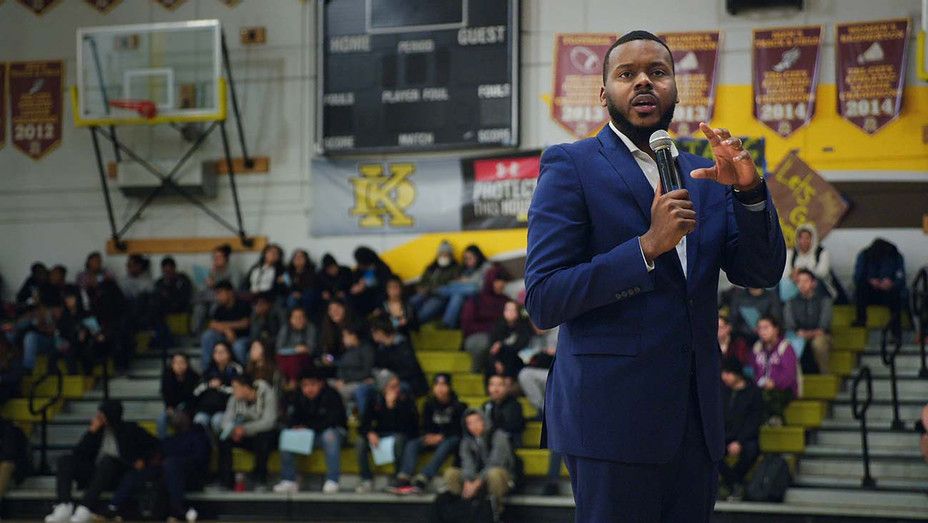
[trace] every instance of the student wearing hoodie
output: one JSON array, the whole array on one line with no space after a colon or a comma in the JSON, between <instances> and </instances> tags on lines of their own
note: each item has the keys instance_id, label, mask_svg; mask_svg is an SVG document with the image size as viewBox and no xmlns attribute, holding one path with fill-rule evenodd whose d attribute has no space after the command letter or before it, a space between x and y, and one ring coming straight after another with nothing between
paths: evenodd
<instances>
[{"instance_id":1,"label":"student wearing hoodie","mask_svg":"<svg viewBox=\"0 0 928 523\"><path fill-rule=\"evenodd\" d=\"M158 417L156 425L159 439L164 440L168 435L168 425L176 410L182 407L191 412L194 407L195 399L194 391L200 383L200 376L190 366L188 356L183 353L176 353L171 358L170 365L165 367L162 374L160 390L165 409Z\"/></svg>"},{"instance_id":2,"label":"student wearing hoodie","mask_svg":"<svg viewBox=\"0 0 928 523\"><path fill-rule=\"evenodd\" d=\"M730 466L724 458L718 465L722 481L719 498L724 499L730 496L740 499L744 491L744 479L759 455L759 432L763 419L763 401L761 391L745 377L742 366L736 358L722 359L721 382L722 380L721 396L724 413L726 456L736 458L735 463Z\"/></svg>"},{"instance_id":3,"label":"student wearing hoodie","mask_svg":"<svg viewBox=\"0 0 928 523\"><path fill-rule=\"evenodd\" d=\"M453 246L446 240L442 240L440 244L434 261L427 266L420 278L416 288L416 292L409 300L420 322L426 323L442 315L448 303L448 297L438 293L439 289L457 279L461 273L461 267L454 258Z\"/></svg>"},{"instance_id":4,"label":"student wearing hoodie","mask_svg":"<svg viewBox=\"0 0 928 523\"><path fill-rule=\"evenodd\" d=\"M525 421L521 405L511 391L511 381L502 376L494 375L489 377L487 384L487 390L489 398L482 406L483 412L495 430L503 431L509 438L512 448L517 448L521 447L522 434L525 428Z\"/></svg>"},{"instance_id":5,"label":"student wearing hoodie","mask_svg":"<svg viewBox=\"0 0 928 523\"><path fill-rule=\"evenodd\" d=\"M764 316L758 322L757 331L759 339L754 345L753 350L754 359L753 364L755 382L762 391L766 413L765 417L771 425L781 424L784 411L790 401L798 396L798 361L790 343L782 336L779 322L774 317Z\"/></svg>"},{"instance_id":6,"label":"student wearing hoodie","mask_svg":"<svg viewBox=\"0 0 928 523\"><path fill-rule=\"evenodd\" d=\"M375 353L374 365L378 375L384 371L394 374L400 379L403 387L415 397L423 396L428 390L428 383L417 358L410 339L405 335L399 332L390 321L384 318L375 318L372 323L371 330L371 337L377 345Z\"/></svg>"},{"instance_id":7,"label":"student wearing hoodie","mask_svg":"<svg viewBox=\"0 0 928 523\"><path fill-rule=\"evenodd\" d=\"M367 317L382 303L386 296L385 286L388 279L393 275L392 271L373 249L365 246L361 246L354 250L354 258L357 265L352 273L352 283L347 298L352 307L361 317Z\"/></svg>"},{"instance_id":8,"label":"student wearing hoodie","mask_svg":"<svg viewBox=\"0 0 928 523\"><path fill-rule=\"evenodd\" d=\"M868 305L886 305L890 310L893 320L898 328L899 315L906 295L906 283L904 258L895 245L881 238L877 238L866 248L859 253L856 259L854 270L855 298L857 312L854 326L866 326L867 313L866 309Z\"/></svg>"},{"instance_id":9,"label":"student wearing hoodie","mask_svg":"<svg viewBox=\"0 0 928 523\"><path fill-rule=\"evenodd\" d=\"M810 270L823 285L823 291L828 292L830 296L835 297L835 290L830 283L831 275L830 253L820 244L815 224L806 223L796 227L795 240L795 247L787 251L786 262L784 270L784 278L788 278L797 284L798 270L805 269Z\"/></svg>"},{"instance_id":10,"label":"student wearing hoodie","mask_svg":"<svg viewBox=\"0 0 928 523\"><path fill-rule=\"evenodd\" d=\"M487 375L501 375L516 381L524 365L520 352L529 348L534 332L522 306L514 300L508 300L504 306L502 318L498 320L491 334L488 353L478 355L487 359L486 370Z\"/></svg>"},{"instance_id":11,"label":"student wearing hoodie","mask_svg":"<svg viewBox=\"0 0 928 523\"><path fill-rule=\"evenodd\" d=\"M306 369L301 375L299 381L300 391L290 405L287 412L286 426L291 429L309 429L314 431L313 450L320 448L324 451L326 466L326 479L322 491L327 494L339 492L341 447L347 435L347 419L345 406L338 392L327 385L323 374L315 369ZM293 453L281 450L280 454L281 466L281 481L273 487L274 492L283 493L292 493L300 491L296 468L296 457Z\"/></svg>"},{"instance_id":12,"label":"student wearing hoodie","mask_svg":"<svg viewBox=\"0 0 928 523\"><path fill-rule=\"evenodd\" d=\"M462 434L462 416L467 404L460 402L452 386L451 374L441 373L434 376L431 394L426 401L423 412L422 423L422 435L407 442L400 471L397 477L399 489L397 493L416 492L425 492L429 483L436 475L448 456L454 455L458 450ZM424 449L435 449L427 465L413 478L420 453Z\"/></svg>"},{"instance_id":13,"label":"student wearing hoodie","mask_svg":"<svg viewBox=\"0 0 928 523\"><path fill-rule=\"evenodd\" d=\"M340 265L332 254L326 253L321 260L321 267L317 275L317 282L321 298L324 302L328 302L334 299L345 299L351 286L351 271L348 267Z\"/></svg>"},{"instance_id":14,"label":"student wearing hoodie","mask_svg":"<svg viewBox=\"0 0 928 523\"><path fill-rule=\"evenodd\" d=\"M135 423L122 421L123 407L119 400L104 400L90 423L88 430L70 453L59 458L57 468L57 501L52 512L44 519L48 523L86 523L92 521L102 492L115 487L130 469L140 470L145 468L159 451L159 441ZM75 482L84 490L82 500L76 508L72 502L72 487Z\"/></svg>"},{"instance_id":15,"label":"student wearing hoodie","mask_svg":"<svg viewBox=\"0 0 928 523\"><path fill-rule=\"evenodd\" d=\"M477 409L469 409L464 412L464 433L459 452L462 467L449 467L443 476L449 492L465 499L472 499L484 492L489 495L494 512L497 517L504 511L503 499L514 486L515 460L514 452L505 433L495 429L484 413Z\"/></svg>"},{"instance_id":16,"label":"student wearing hoodie","mask_svg":"<svg viewBox=\"0 0 928 523\"><path fill-rule=\"evenodd\" d=\"M260 486L266 484L268 458L276 442L276 427L278 412L278 399L272 387L262 380L253 380L250 376L242 375L232 379L233 394L229 399L223 418L219 450L219 477L223 485L229 488L233 487L232 452L233 447L245 448L254 452L254 467L252 474L254 482Z\"/></svg>"},{"instance_id":17,"label":"student wearing hoodie","mask_svg":"<svg viewBox=\"0 0 928 523\"><path fill-rule=\"evenodd\" d=\"M490 346L491 333L502 316L505 304L510 298L504 293L505 287L510 278L507 272L501 266L495 265L485 272L483 286L479 294L471 297L464 305L461 315L461 328L464 339L464 349L473 356L471 372L483 373L486 362L486 354Z\"/></svg>"},{"instance_id":18,"label":"student wearing hoodie","mask_svg":"<svg viewBox=\"0 0 928 523\"><path fill-rule=\"evenodd\" d=\"M392 376L383 385L382 392L375 397L370 407L361 418L361 423L358 430L359 435L356 447L358 463L362 480L355 492L360 493L371 493L373 485L373 476L368 458L371 449L379 446L382 438L394 437L394 467L398 473L403 459L406 442L418 436L418 416L415 401L403 392L398 377Z\"/></svg>"}]
</instances>

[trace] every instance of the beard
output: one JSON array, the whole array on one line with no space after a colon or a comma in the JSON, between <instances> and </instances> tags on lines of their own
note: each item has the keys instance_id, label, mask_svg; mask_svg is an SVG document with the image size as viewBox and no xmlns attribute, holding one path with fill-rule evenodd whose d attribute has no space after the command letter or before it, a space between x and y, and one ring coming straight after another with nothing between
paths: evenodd
<instances>
[{"instance_id":1,"label":"beard","mask_svg":"<svg viewBox=\"0 0 928 523\"><path fill-rule=\"evenodd\" d=\"M667 130L674 114L676 103L671 104L666 111L662 113L660 118L656 125L652 126L636 126L629 121L620 111L611 98L606 95L607 109L612 121L618 130L624 134L634 144L648 143L653 132L660 130Z\"/></svg>"}]
</instances>

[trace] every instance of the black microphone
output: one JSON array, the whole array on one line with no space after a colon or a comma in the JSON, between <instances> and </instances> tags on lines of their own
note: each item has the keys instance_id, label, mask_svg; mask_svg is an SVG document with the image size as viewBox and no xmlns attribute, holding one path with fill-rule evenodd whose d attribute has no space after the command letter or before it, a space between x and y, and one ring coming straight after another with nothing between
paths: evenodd
<instances>
[{"instance_id":1,"label":"black microphone","mask_svg":"<svg viewBox=\"0 0 928 523\"><path fill-rule=\"evenodd\" d=\"M671 152L672 141L668 133L663 130L659 130L650 135L649 144L656 157L656 161L659 173L662 188L664 193L683 188L683 185Z\"/></svg>"}]
</instances>

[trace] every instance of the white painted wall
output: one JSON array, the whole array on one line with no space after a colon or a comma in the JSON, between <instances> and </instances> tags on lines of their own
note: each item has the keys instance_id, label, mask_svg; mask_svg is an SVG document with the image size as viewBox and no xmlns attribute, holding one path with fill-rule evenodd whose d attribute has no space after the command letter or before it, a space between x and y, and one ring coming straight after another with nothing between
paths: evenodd
<instances>
[{"instance_id":1,"label":"white painted wall","mask_svg":"<svg viewBox=\"0 0 928 523\"><path fill-rule=\"evenodd\" d=\"M308 236L312 182L309 168L313 139L315 76L315 2L294 0L244 0L231 10L217 0L190 0L171 12L148 0L126 0L104 16L79 0L65 0L39 18L13 0L0 3L0 61L39 59L65 59L68 85L75 80L75 29L82 26L219 18L227 32L249 145L254 154L271 156L271 175L238 178L247 231L267 235L287 248L306 247L317 257L330 250L347 262L353 247L362 242L382 250L406 241L410 237L398 235L319 239ZM834 22L909 16L918 28L920 17L920 0L807 0L805 11L782 10L732 17L725 13L723 0L522 0L522 145L528 149L571 139L551 120L540 96L551 91L553 37L556 32L622 32L639 27L654 31L723 29L725 38L720 74L721 84L750 84L750 40L752 27L824 23L826 40L821 67L823 84L834 82ZM0 152L0 270L9 288L17 288L33 260L63 264L77 272L87 252L102 249L109 232L88 130L73 128L69 105L66 110L62 146L37 163L7 145ZM224 231L198 210L182 203L162 201L149 209L130 234L135 236L218 235ZM908 258L910 270L928 260L928 239L918 230L837 230L827 241L840 272L847 273L854 254L878 233L898 243ZM171 132L136 130L125 135L170 151L177 140ZM239 28L264 25L268 31L267 45L245 49L237 41ZM211 207L232 220L232 208L228 188L225 184ZM119 223L125 220L137 204L112 191ZM221 149L217 134L209 144L207 157L219 158ZM181 266L205 262L205 256L180 257ZM106 263L119 273L122 269L123 257L114 257ZM254 257L248 254L238 265L249 265ZM915 81L910 61L909 83Z\"/></svg>"}]
</instances>

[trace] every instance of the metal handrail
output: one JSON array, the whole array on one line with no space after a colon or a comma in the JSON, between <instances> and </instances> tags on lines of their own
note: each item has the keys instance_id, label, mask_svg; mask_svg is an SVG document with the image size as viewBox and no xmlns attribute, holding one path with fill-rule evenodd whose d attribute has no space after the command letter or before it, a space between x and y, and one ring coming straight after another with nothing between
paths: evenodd
<instances>
[{"instance_id":1,"label":"metal handrail","mask_svg":"<svg viewBox=\"0 0 928 523\"><path fill-rule=\"evenodd\" d=\"M889 367L893 414L893 418L890 427L894 431L903 431L906 427L900 418L899 409L898 389L896 369L896 358L902 347L902 337L898 326L899 324L891 319L881 331L881 337L880 352L882 362ZM892 340L893 347L891 351L887 348ZM889 338L891 333L892 339Z\"/></svg>"},{"instance_id":2,"label":"metal handrail","mask_svg":"<svg viewBox=\"0 0 928 523\"><path fill-rule=\"evenodd\" d=\"M51 362L45 374L31 384L28 397L28 410L32 416L41 415L41 436L40 465L39 469L42 474L48 474L50 470L47 458L48 434L48 411L55 405L60 402L63 396L63 376L55 361ZM56 390L53 397L42 399L48 399L40 406L36 407L37 393L42 384L49 378L55 378Z\"/></svg>"},{"instance_id":3,"label":"metal handrail","mask_svg":"<svg viewBox=\"0 0 928 523\"><path fill-rule=\"evenodd\" d=\"M872 477L870 471L870 458L868 442L868 432L866 418L866 414L872 402L873 396L872 375L869 367L863 366L853 378L851 393L852 412L854 419L859 420L860 424L864 470L864 475L861 482L862 488L875 488L876 482ZM866 385L866 396L862 404L858 400L858 389L862 380Z\"/></svg>"},{"instance_id":4,"label":"metal handrail","mask_svg":"<svg viewBox=\"0 0 928 523\"><path fill-rule=\"evenodd\" d=\"M926 364L926 334L925 330L928 325L928 268L922 268L917 274L912 284L911 303L912 318L916 328L916 336L919 347L920 363L919 378L928 378L928 364Z\"/></svg>"}]
</instances>

